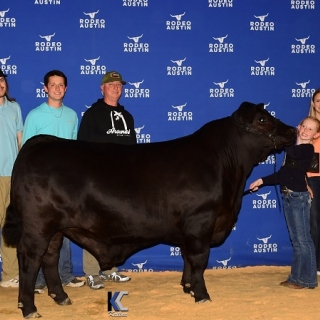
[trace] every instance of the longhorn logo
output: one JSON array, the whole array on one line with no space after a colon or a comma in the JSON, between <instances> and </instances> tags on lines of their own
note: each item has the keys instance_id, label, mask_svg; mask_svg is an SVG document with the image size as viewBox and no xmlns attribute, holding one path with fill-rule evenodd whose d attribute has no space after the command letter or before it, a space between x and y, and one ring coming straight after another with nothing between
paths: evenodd
<instances>
[{"instance_id":1,"label":"longhorn logo","mask_svg":"<svg viewBox=\"0 0 320 320\"><path fill-rule=\"evenodd\" d=\"M269 239L270 239L272 235L268 236L270 237L260 238L256 238L261 241L265 244L267 244Z\"/></svg>"},{"instance_id":2,"label":"longhorn logo","mask_svg":"<svg viewBox=\"0 0 320 320\"><path fill-rule=\"evenodd\" d=\"M266 15L256 16L254 14L254 17L258 19L262 22L264 22L266 17L270 14L268 12Z\"/></svg>"},{"instance_id":3,"label":"longhorn logo","mask_svg":"<svg viewBox=\"0 0 320 320\"><path fill-rule=\"evenodd\" d=\"M91 13L82 12L86 15L87 15L92 19L94 19L95 15L99 12L99 10L95 12L89 12Z\"/></svg>"},{"instance_id":4,"label":"longhorn logo","mask_svg":"<svg viewBox=\"0 0 320 320\"><path fill-rule=\"evenodd\" d=\"M216 86L217 84L222 90L224 87L224 86L228 81L228 80L224 82L217 82L219 83L213 82Z\"/></svg>"},{"instance_id":5,"label":"longhorn logo","mask_svg":"<svg viewBox=\"0 0 320 320\"><path fill-rule=\"evenodd\" d=\"M268 104L264 104L264 109L265 109L270 105L270 101Z\"/></svg>"},{"instance_id":6,"label":"longhorn logo","mask_svg":"<svg viewBox=\"0 0 320 320\"><path fill-rule=\"evenodd\" d=\"M181 64L186 60L186 56L185 58L181 60L177 60L175 61L171 60L171 62L175 63L179 66L183 65Z\"/></svg>"},{"instance_id":7,"label":"longhorn logo","mask_svg":"<svg viewBox=\"0 0 320 320\"><path fill-rule=\"evenodd\" d=\"M141 36L131 37L127 36L128 38L129 39L134 41L134 43L138 43L139 39L144 35L142 34Z\"/></svg>"},{"instance_id":8,"label":"longhorn logo","mask_svg":"<svg viewBox=\"0 0 320 320\"><path fill-rule=\"evenodd\" d=\"M146 261L142 263L138 263L136 264L132 263L133 266L137 266L140 270L143 268L144 264L148 263L147 262L147 259Z\"/></svg>"},{"instance_id":9,"label":"longhorn logo","mask_svg":"<svg viewBox=\"0 0 320 320\"><path fill-rule=\"evenodd\" d=\"M172 15L170 14L171 17L176 18L177 21L180 21L182 17L183 16L184 16L186 12L185 12L182 14L176 15Z\"/></svg>"},{"instance_id":10,"label":"longhorn logo","mask_svg":"<svg viewBox=\"0 0 320 320\"><path fill-rule=\"evenodd\" d=\"M140 134L141 130L146 126L144 125L141 127L139 127L134 129L137 134Z\"/></svg>"},{"instance_id":11,"label":"longhorn logo","mask_svg":"<svg viewBox=\"0 0 320 320\"><path fill-rule=\"evenodd\" d=\"M231 257L228 259L220 261L216 260L219 264L220 262L225 268L227 265L228 261L232 260L231 259Z\"/></svg>"},{"instance_id":12,"label":"longhorn logo","mask_svg":"<svg viewBox=\"0 0 320 320\"><path fill-rule=\"evenodd\" d=\"M40 38L44 38L45 40L49 42L50 40L51 42L51 38L56 34L54 33L55 34L43 36L39 35Z\"/></svg>"},{"instance_id":13,"label":"longhorn logo","mask_svg":"<svg viewBox=\"0 0 320 320\"><path fill-rule=\"evenodd\" d=\"M139 89L140 84L141 84L145 81L143 80L139 82L133 82L135 83L127 82L131 85L132 85L137 89Z\"/></svg>"},{"instance_id":14,"label":"longhorn logo","mask_svg":"<svg viewBox=\"0 0 320 320\"><path fill-rule=\"evenodd\" d=\"M2 65L3 63L3 65L7 63L5 62L9 59L10 59L11 56L10 56L6 58L1 58L0 61Z\"/></svg>"},{"instance_id":15,"label":"longhorn logo","mask_svg":"<svg viewBox=\"0 0 320 320\"><path fill-rule=\"evenodd\" d=\"M272 192L270 190L268 193L262 194L258 194L256 195L262 197L263 200L266 200L268 195Z\"/></svg>"},{"instance_id":16,"label":"longhorn logo","mask_svg":"<svg viewBox=\"0 0 320 320\"><path fill-rule=\"evenodd\" d=\"M180 113L187 104L186 102L184 105L174 106L172 104L172 107L178 109L178 110Z\"/></svg>"},{"instance_id":17,"label":"longhorn logo","mask_svg":"<svg viewBox=\"0 0 320 320\"><path fill-rule=\"evenodd\" d=\"M296 81L296 84L301 86L301 88L305 89L307 84L309 84L310 80L309 81L301 83L297 83Z\"/></svg>"},{"instance_id":18,"label":"longhorn logo","mask_svg":"<svg viewBox=\"0 0 320 320\"><path fill-rule=\"evenodd\" d=\"M217 38L213 37L214 40L218 40L220 44L221 42L221 45L224 41L224 38L225 40L228 36L228 33L227 35L223 37L219 37Z\"/></svg>"},{"instance_id":19,"label":"longhorn logo","mask_svg":"<svg viewBox=\"0 0 320 320\"><path fill-rule=\"evenodd\" d=\"M308 37L299 39L296 38L294 39L302 44L305 44L306 43L306 39L307 41L310 37L309 35Z\"/></svg>"},{"instance_id":20,"label":"longhorn logo","mask_svg":"<svg viewBox=\"0 0 320 320\"><path fill-rule=\"evenodd\" d=\"M10 9L5 10L7 11L0 11L0 17L5 17L5 15Z\"/></svg>"},{"instance_id":21,"label":"longhorn logo","mask_svg":"<svg viewBox=\"0 0 320 320\"><path fill-rule=\"evenodd\" d=\"M269 61L269 58L265 60L256 61L255 59L254 61L262 66L265 66L266 62Z\"/></svg>"},{"instance_id":22,"label":"longhorn logo","mask_svg":"<svg viewBox=\"0 0 320 320\"><path fill-rule=\"evenodd\" d=\"M85 59L83 59L87 62L90 62L93 67L96 63L96 60L97 62L100 58L100 55L98 58L92 59L87 59L89 60Z\"/></svg>"}]
</instances>

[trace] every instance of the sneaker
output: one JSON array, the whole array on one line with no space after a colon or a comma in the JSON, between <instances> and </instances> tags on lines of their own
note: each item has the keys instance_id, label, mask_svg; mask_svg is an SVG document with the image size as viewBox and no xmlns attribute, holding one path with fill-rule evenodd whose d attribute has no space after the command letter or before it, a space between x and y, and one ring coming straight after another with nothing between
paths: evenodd
<instances>
[{"instance_id":1,"label":"sneaker","mask_svg":"<svg viewBox=\"0 0 320 320\"><path fill-rule=\"evenodd\" d=\"M126 276L118 272L114 272L110 274L107 274L107 275L102 272L99 273L99 278L102 280L107 281L120 282L124 282L129 281L132 279L128 276Z\"/></svg>"},{"instance_id":2,"label":"sneaker","mask_svg":"<svg viewBox=\"0 0 320 320\"><path fill-rule=\"evenodd\" d=\"M95 276L89 275L87 278L87 284L91 289L96 290L104 288L104 286L98 275L93 275Z\"/></svg>"},{"instance_id":3,"label":"sneaker","mask_svg":"<svg viewBox=\"0 0 320 320\"><path fill-rule=\"evenodd\" d=\"M36 284L35 286L34 293L39 294L43 294L44 292L44 290L46 287L47 286L42 284L38 285Z\"/></svg>"},{"instance_id":4,"label":"sneaker","mask_svg":"<svg viewBox=\"0 0 320 320\"><path fill-rule=\"evenodd\" d=\"M67 284L65 285L68 287L80 287L84 285L85 285L85 281L84 280L80 280L76 278L75 278Z\"/></svg>"},{"instance_id":5,"label":"sneaker","mask_svg":"<svg viewBox=\"0 0 320 320\"><path fill-rule=\"evenodd\" d=\"M16 276L16 277L7 281L1 282L0 286L1 285L3 287L11 287L18 288L19 286L19 276Z\"/></svg>"},{"instance_id":6,"label":"sneaker","mask_svg":"<svg viewBox=\"0 0 320 320\"><path fill-rule=\"evenodd\" d=\"M320 271L318 269L317 274L318 275L320 275Z\"/></svg>"}]
</instances>

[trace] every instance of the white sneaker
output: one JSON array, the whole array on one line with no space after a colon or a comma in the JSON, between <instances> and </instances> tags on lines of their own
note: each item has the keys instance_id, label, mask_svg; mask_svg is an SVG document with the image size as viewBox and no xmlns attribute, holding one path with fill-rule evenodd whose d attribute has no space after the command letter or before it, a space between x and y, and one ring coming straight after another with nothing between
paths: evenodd
<instances>
[{"instance_id":1,"label":"white sneaker","mask_svg":"<svg viewBox=\"0 0 320 320\"><path fill-rule=\"evenodd\" d=\"M1 282L0 286L1 285L3 287L11 287L18 288L19 286L19 276L16 276L16 277L7 281Z\"/></svg>"},{"instance_id":2,"label":"white sneaker","mask_svg":"<svg viewBox=\"0 0 320 320\"><path fill-rule=\"evenodd\" d=\"M89 275L87 278L87 285L88 285L90 289L96 290L104 288L104 286L98 275Z\"/></svg>"},{"instance_id":3,"label":"white sneaker","mask_svg":"<svg viewBox=\"0 0 320 320\"><path fill-rule=\"evenodd\" d=\"M99 275L100 279L105 281L122 282L130 281L131 278L128 276L122 274L118 272L114 272L110 274L104 274L102 271Z\"/></svg>"},{"instance_id":4,"label":"white sneaker","mask_svg":"<svg viewBox=\"0 0 320 320\"><path fill-rule=\"evenodd\" d=\"M320 271L317 271L317 275L320 275Z\"/></svg>"}]
</instances>

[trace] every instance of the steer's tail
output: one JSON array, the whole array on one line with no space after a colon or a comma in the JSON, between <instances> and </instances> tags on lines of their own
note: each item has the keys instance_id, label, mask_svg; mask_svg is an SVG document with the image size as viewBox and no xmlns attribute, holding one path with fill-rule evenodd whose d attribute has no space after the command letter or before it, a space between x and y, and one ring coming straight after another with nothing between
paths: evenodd
<instances>
[{"instance_id":1,"label":"steer's tail","mask_svg":"<svg viewBox=\"0 0 320 320\"><path fill-rule=\"evenodd\" d=\"M2 232L5 244L10 247L17 247L18 244L21 237L21 220L12 204L10 204L7 209L5 223Z\"/></svg>"}]
</instances>

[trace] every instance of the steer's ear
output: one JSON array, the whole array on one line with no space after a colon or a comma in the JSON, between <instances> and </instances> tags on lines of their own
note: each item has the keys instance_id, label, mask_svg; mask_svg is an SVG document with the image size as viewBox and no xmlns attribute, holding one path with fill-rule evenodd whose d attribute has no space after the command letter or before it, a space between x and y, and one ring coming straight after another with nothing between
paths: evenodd
<instances>
[{"instance_id":1,"label":"steer's ear","mask_svg":"<svg viewBox=\"0 0 320 320\"><path fill-rule=\"evenodd\" d=\"M263 110L265 110L264 103L260 103L256 105L258 109Z\"/></svg>"},{"instance_id":2,"label":"steer's ear","mask_svg":"<svg viewBox=\"0 0 320 320\"><path fill-rule=\"evenodd\" d=\"M240 122L241 123L252 123L254 119L256 112L257 105L250 102L243 102L238 109L233 113L233 117L235 117L236 121Z\"/></svg>"}]
</instances>

